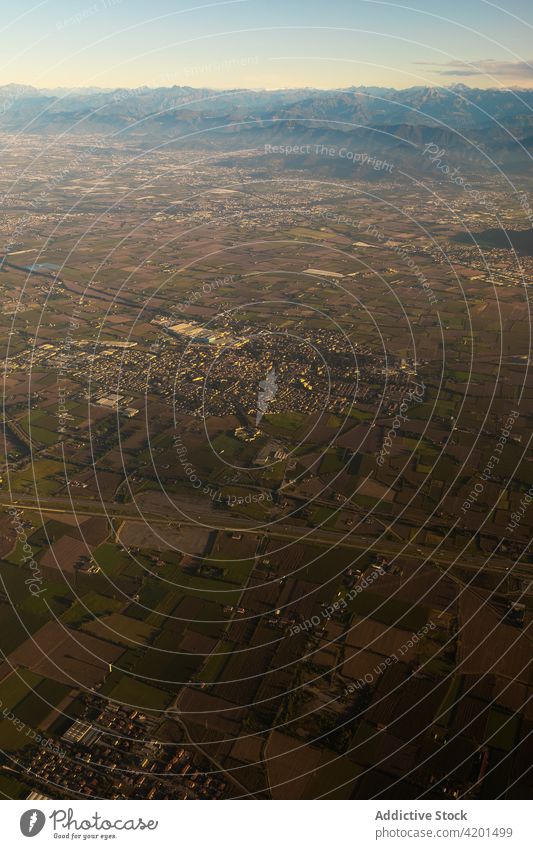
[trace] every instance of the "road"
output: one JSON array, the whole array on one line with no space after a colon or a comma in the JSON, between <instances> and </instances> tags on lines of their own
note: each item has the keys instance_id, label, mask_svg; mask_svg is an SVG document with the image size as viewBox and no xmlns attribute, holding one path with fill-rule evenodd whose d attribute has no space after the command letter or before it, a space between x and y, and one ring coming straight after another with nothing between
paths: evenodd
<instances>
[{"instance_id":1,"label":"road","mask_svg":"<svg viewBox=\"0 0 533 849\"><path fill-rule=\"evenodd\" d=\"M139 508L134 505L123 505L112 503L78 501L74 507L68 498L51 497L41 500L25 497L11 501L2 496L0 500L0 508L16 507L22 510L56 514L65 513L80 516L97 516L158 525L190 527L202 526L225 531L236 531L249 534L267 533L270 539L296 541L357 550L370 550L385 557L398 556L421 562L430 560L440 567L455 566L462 569L476 571L482 568L484 573L502 574L509 566L510 559L502 557L492 557L487 565L484 555L477 553L459 556L455 551L438 551L431 547L414 546L407 541L397 542L358 534L354 531L317 530L309 527L278 523L262 528L257 528L255 521L242 518L234 520L240 524L228 524L228 517L221 515L220 511L194 511L194 515L184 519L179 512L171 517L155 512L139 512ZM513 567L512 574L516 577L531 581L533 569L527 564ZM191 505L187 503L186 507L190 516Z\"/></svg>"}]
</instances>

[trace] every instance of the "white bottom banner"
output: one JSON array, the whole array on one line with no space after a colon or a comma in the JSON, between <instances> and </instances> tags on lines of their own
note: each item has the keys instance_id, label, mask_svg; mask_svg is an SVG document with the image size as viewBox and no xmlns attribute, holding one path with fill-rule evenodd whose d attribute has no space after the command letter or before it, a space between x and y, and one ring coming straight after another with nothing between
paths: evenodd
<instances>
[{"instance_id":1,"label":"white bottom banner","mask_svg":"<svg viewBox=\"0 0 533 849\"><path fill-rule=\"evenodd\" d=\"M202 801L79 801L28 800L3 802L3 846L28 846L28 840L35 838L35 847L57 845L68 841L80 844L108 842L117 847L186 846L215 847L219 849L270 849L274 846L314 849L338 845L360 849L372 846L414 848L456 846L529 847L533 845L528 803L520 801L431 802L401 801L227 801L213 802L209 808Z\"/></svg>"}]
</instances>

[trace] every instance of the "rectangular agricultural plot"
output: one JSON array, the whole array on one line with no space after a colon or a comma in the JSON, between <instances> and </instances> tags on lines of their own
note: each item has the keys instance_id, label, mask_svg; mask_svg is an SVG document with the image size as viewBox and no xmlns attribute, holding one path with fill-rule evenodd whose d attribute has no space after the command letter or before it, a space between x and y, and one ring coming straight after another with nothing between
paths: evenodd
<instances>
[{"instance_id":1,"label":"rectangular agricultural plot","mask_svg":"<svg viewBox=\"0 0 533 849\"><path fill-rule=\"evenodd\" d=\"M412 632L386 625L373 619L366 619L356 616L352 620L350 627L346 634L346 654L348 654L348 647L350 647L350 654L353 653L353 647L364 648L376 653L387 656L393 655L401 652L404 660L410 660L415 652L415 647L406 645L412 636Z\"/></svg>"},{"instance_id":2,"label":"rectangular agricultural plot","mask_svg":"<svg viewBox=\"0 0 533 849\"><path fill-rule=\"evenodd\" d=\"M136 678L131 678L124 675L108 695L108 698L117 702L122 705L134 707L143 710L153 710L160 711L165 709L169 704L172 698L170 694L154 686Z\"/></svg>"},{"instance_id":3,"label":"rectangular agricultural plot","mask_svg":"<svg viewBox=\"0 0 533 849\"><path fill-rule=\"evenodd\" d=\"M122 645L128 648L140 644L146 644L157 630L146 623L119 613L113 613L111 615L85 622L81 627L83 631L105 640Z\"/></svg>"},{"instance_id":4,"label":"rectangular agricultural plot","mask_svg":"<svg viewBox=\"0 0 533 849\"><path fill-rule=\"evenodd\" d=\"M167 630L163 630L153 645L149 647L144 655L136 665L134 670L137 675L153 680L155 684L171 688L175 690L190 681L204 661L206 656L197 652L181 651L178 635L173 634Z\"/></svg>"},{"instance_id":5,"label":"rectangular agricultural plot","mask_svg":"<svg viewBox=\"0 0 533 849\"><path fill-rule=\"evenodd\" d=\"M459 604L461 640L459 646L458 668L462 674L483 674L488 668L493 674L502 675L529 684L531 680L531 651L530 634L532 629L530 623L521 631L508 623L481 598L465 590L461 595ZM498 648L495 660L494 645Z\"/></svg>"},{"instance_id":6,"label":"rectangular agricultural plot","mask_svg":"<svg viewBox=\"0 0 533 849\"><path fill-rule=\"evenodd\" d=\"M25 667L40 675L71 686L77 685L91 688L104 680L109 671L109 666L121 656L123 649L110 643L78 631L72 631L56 622L49 622L36 632L33 638L27 640L8 657L11 665Z\"/></svg>"},{"instance_id":7,"label":"rectangular agricultural plot","mask_svg":"<svg viewBox=\"0 0 533 849\"><path fill-rule=\"evenodd\" d=\"M412 633L423 627L428 621L429 611L422 606L411 604L398 598L388 598L365 590L348 603L349 609L364 617L369 616L387 625L394 626L403 630L408 630Z\"/></svg>"},{"instance_id":8,"label":"rectangular agricultural plot","mask_svg":"<svg viewBox=\"0 0 533 849\"><path fill-rule=\"evenodd\" d=\"M84 558L89 559L92 554L85 543L68 535L63 536L48 549L41 559L40 564L45 567L58 569L62 572L71 573L75 573L75 567L81 563Z\"/></svg>"},{"instance_id":9,"label":"rectangular agricultural plot","mask_svg":"<svg viewBox=\"0 0 533 849\"><path fill-rule=\"evenodd\" d=\"M125 521L122 526L119 532L119 538L122 545L128 547L136 547L142 549L147 549L154 551L175 550L179 552L183 546L184 532L175 528L167 527L151 527L147 524L141 522Z\"/></svg>"},{"instance_id":10,"label":"rectangular agricultural plot","mask_svg":"<svg viewBox=\"0 0 533 849\"><path fill-rule=\"evenodd\" d=\"M67 697L75 692L66 685L47 679L43 679L34 686L28 693L16 706L14 713L20 721L31 727L41 727L44 721L60 703L64 702Z\"/></svg>"},{"instance_id":11,"label":"rectangular agricultural plot","mask_svg":"<svg viewBox=\"0 0 533 849\"><path fill-rule=\"evenodd\" d=\"M345 677L354 681L359 679L363 679L365 675L371 675L373 680L377 673L375 671L384 660L383 656L364 649L359 649L351 647L346 652L341 674Z\"/></svg>"},{"instance_id":12,"label":"rectangular agricultural plot","mask_svg":"<svg viewBox=\"0 0 533 849\"><path fill-rule=\"evenodd\" d=\"M267 762L269 783L272 789L272 798L277 799L302 799L308 797L307 788L314 776L321 760L321 754L319 750L307 745L303 746L301 742L277 731L272 731L265 748L265 758Z\"/></svg>"},{"instance_id":13,"label":"rectangular agricultural plot","mask_svg":"<svg viewBox=\"0 0 533 849\"><path fill-rule=\"evenodd\" d=\"M122 606L122 602L99 594L95 592L91 591L82 596L62 615L61 620L64 625L76 628L87 622L94 620L98 617L102 617L115 612Z\"/></svg>"},{"instance_id":14,"label":"rectangular agricultural plot","mask_svg":"<svg viewBox=\"0 0 533 849\"><path fill-rule=\"evenodd\" d=\"M94 552L94 559L105 575L109 578L113 580L119 576L131 563L131 557L126 553L122 551L113 543L102 543Z\"/></svg>"},{"instance_id":15,"label":"rectangular agricultural plot","mask_svg":"<svg viewBox=\"0 0 533 849\"><path fill-rule=\"evenodd\" d=\"M12 709L39 685L42 681L42 677L26 669L21 669L14 671L8 671L6 663L6 669L7 675L0 683L0 697L2 708L8 711Z\"/></svg>"}]
</instances>

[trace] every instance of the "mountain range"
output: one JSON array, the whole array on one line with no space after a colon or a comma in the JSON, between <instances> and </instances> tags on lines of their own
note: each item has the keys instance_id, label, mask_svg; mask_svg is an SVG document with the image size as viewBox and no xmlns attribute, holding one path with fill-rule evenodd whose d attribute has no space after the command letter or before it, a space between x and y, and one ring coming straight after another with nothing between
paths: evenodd
<instances>
[{"instance_id":1,"label":"mountain range","mask_svg":"<svg viewBox=\"0 0 533 849\"><path fill-rule=\"evenodd\" d=\"M454 154L457 161L475 163L480 169L493 168L492 160L516 171L528 167L533 146L533 89L474 89L461 84L448 88L419 86L401 90L375 87L356 87L340 90L294 89L274 90L221 90L175 86L166 88L42 90L13 84L0 87L0 132L46 135L99 135L137 145L165 144L184 148L223 151L259 151L266 145L350 145L354 150L364 144L374 155L404 161L431 143ZM320 164L323 168L349 172L351 165L339 161ZM296 160L292 158L281 167L294 167ZM298 163L305 168L305 154Z\"/></svg>"}]
</instances>

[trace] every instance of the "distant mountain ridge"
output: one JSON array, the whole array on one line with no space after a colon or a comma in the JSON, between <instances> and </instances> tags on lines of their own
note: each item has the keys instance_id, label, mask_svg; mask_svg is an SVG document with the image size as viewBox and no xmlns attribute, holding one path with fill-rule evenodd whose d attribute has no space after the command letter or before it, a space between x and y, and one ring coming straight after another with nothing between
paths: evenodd
<instances>
[{"instance_id":1,"label":"distant mountain ridge","mask_svg":"<svg viewBox=\"0 0 533 849\"><path fill-rule=\"evenodd\" d=\"M491 126L495 122L506 122L515 126L522 123L533 130L533 90L475 89L462 85L449 88L415 87L400 90L374 87L357 87L341 90L292 89L276 90L219 90L178 86L164 88L41 90L32 87L12 84L0 87L1 124L5 127L15 123L20 130L20 121L32 118L44 125L43 114L50 124L62 117L83 117L95 122L112 116L118 124L136 118L156 120L158 116L186 109L205 116L222 116L231 114L242 119L253 110L254 118L305 118L328 121L333 120L369 125L404 123L416 125L449 125L455 129Z\"/></svg>"},{"instance_id":2,"label":"distant mountain ridge","mask_svg":"<svg viewBox=\"0 0 533 849\"><path fill-rule=\"evenodd\" d=\"M218 90L185 86L107 90L101 89L44 90L14 84L0 87L0 132L48 135L82 135L101 134L141 145L162 142L175 146L226 151L258 148L266 144L367 144L379 156L395 155L403 159L433 143L453 152L459 160L479 159L480 168L484 166L484 154L515 169L525 167L533 147L533 89L477 89L458 84L449 88L415 86L402 90L363 86L340 90L293 89L273 90ZM332 167L346 170L346 164L336 162Z\"/></svg>"}]
</instances>

